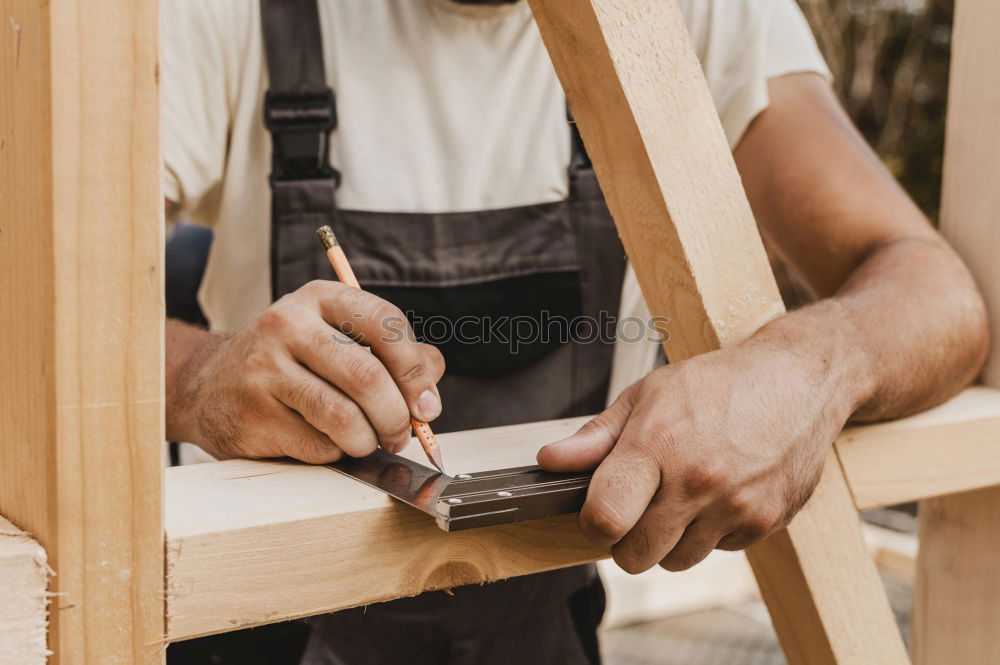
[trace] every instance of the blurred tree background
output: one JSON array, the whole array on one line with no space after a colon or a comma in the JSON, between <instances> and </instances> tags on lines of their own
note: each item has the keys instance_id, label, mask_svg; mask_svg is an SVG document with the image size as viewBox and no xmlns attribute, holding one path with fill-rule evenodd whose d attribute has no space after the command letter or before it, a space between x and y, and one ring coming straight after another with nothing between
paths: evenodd
<instances>
[{"instance_id":1,"label":"blurred tree background","mask_svg":"<svg viewBox=\"0 0 1000 665\"><path fill-rule=\"evenodd\" d=\"M952 0L798 0L812 28L835 79L835 87L850 115L889 168L928 216L936 222L940 200L950 44L953 9Z\"/></svg>"}]
</instances>

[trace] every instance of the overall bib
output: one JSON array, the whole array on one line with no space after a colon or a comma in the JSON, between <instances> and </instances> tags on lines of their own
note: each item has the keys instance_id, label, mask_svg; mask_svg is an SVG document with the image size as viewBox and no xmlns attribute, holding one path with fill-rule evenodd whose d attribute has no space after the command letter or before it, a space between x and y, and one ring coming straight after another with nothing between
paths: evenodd
<instances>
[{"instance_id":1,"label":"overall bib","mask_svg":"<svg viewBox=\"0 0 1000 665\"><path fill-rule=\"evenodd\" d=\"M333 227L363 288L397 305L412 319L417 336L438 346L446 358L447 372L438 386L445 410L433 424L436 433L597 413L604 408L610 372L616 317L626 258L597 182L575 134L567 200L502 210L433 214L399 214L336 209L335 194L341 175L328 163L328 139L336 124L335 98L326 81L316 0L260 0L270 83L265 105L265 122L272 135L272 171L271 274L275 300L313 279L336 279L314 234L321 224ZM595 632L603 611L604 595L593 566L582 566L480 586L467 586L342 612L312 619L313 631L303 662L309 665L405 664L496 665L586 665L599 662Z\"/></svg>"}]
</instances>

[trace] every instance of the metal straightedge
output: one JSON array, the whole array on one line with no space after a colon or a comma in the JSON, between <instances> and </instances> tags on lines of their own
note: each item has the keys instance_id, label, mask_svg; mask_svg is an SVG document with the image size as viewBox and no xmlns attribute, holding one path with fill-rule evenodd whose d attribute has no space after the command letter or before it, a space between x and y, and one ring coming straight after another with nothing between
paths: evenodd
<instances>
[{"instance_id":1,"label":"metal straightedge","mask_svg":"<svg viewBox=\"0 0 1000 665\"><path fill-rule=\"evenodd\" d=\"M578 512L583 504L591 477L589 473L560 474L547 472L536 466L531 466L450 476L400 456L380 450L365 458L346 458L328 467L398 499L434 517L439 527L447 532Z\"/></svg>"}]
</instances>

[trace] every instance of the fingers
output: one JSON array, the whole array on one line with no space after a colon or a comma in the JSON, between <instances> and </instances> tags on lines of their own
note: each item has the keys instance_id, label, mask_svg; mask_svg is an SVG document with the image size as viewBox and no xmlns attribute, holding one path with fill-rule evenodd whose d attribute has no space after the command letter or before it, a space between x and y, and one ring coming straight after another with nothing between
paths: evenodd
<instances>
[{"instance_id":1,"label":"fingers","mask_svg":"<svg viewBox=\"0 0 1000 665\"><path fill-rule=\"evenodd\" d=\"M669 553L680 541L689 523L695 518L697 511L688 507L667 489L662 486L656 493L648 508L632 529L613 547L612 554L615 561L623 570L632 574L638 574L651 568L662 560L665 553Z\"/></svg>"},{"instance_id":2,"label":"fingers","mask_svg":"<svg viewBox=\"0 0 1000 665\"><path fill-rule=\"evenodd\" d=\"M410 411L390 373L380 360L338 330L332 329L320 320L313 334L293 340L288 347L295 359L310 369L311 373L298 365L288 369L289 383L285 390L300 402L305 401L310 413L302 413L310 423L327 433L339 444L340 440L333 434L351 432L351 439L343 450L356 457L354 450L373 451L375 442L380 442L387 451L396 452L408 444L410 432ZM359 439L362 429L371 434L370 441ZM289 407L299 409L281 398ZM353 401L350 408L342 403ZM359 424L353 424L351 420L360 420ZM305 375L313 375L310 381Z\"/></svg>"},{"instance_id":3,"label":"fingers","mask_svg":"<svg viewBox=\"0 0 1000 665\"><path fill-rule=\"evenodd\" d=\"M720 532L720 523L714 520L702 520L698 519L691 523L685 530L682 537L663 559L659 564L665 569L672 572L679 572L692 567L706 558L717 545L724 532Z\"/></svg>"},{"instance_id":4,"label":"fingers","mask_svg":"<svg viewBox=\"0 0 1000 665\"><path fill-rule=\"evenodd\" d=\"M598 546L612 546L613 557L621 568L635 575L658 564L670 571L686 570L701 561L716 547L741 549L758 541L775 528L778 521L754 495L728 486L726 470L719 460L692 458L686 437L680 439L674 427L635 408L628 392L607 410L592 420L571 437L543 448L538 455L539 464L550 471L579 471L596 467L580 517L581 530Z\"/></svg>"},{"instance_id":5,"label":"fingers","mask_svg":"<svg viewBox=\"0 0 1000 665\"><path fill-rule=\"evenodd\" d=\"M608 455L615 445L625 426L632 408L628 394L623 394L609 408L586 423L573 435L565 439L542 447L537 454L537 461L546 471L559 472L588 471L597 467Z\"/></svg>"},{"instance_id":6,"label":"fingers","mask_svg":"<svg viewBox=\"0 0 1000 665\"><path fill-rule=\"evenodd\" d=\"M736 551L748 548L766 538L776 531L787 525L788 519L779 515L776 511L763 510L736 519L730 533L721 538L717 545L718 549Z\"/></svg>"},{"instance_id":7,"label":"fingers","mask_svg":"<svg viewBox=\"0 0 1000 665\"><path fill-rule=\"evenodd\" d=\"M441 412L441 401L435 385L444 373L444 361L439 351L431 346L417 342L408 321L401 310L374 295L333 282L316 281L302 288L314 299L324 320L358 342L369 346L387 368L413 416L425 421L434 420Z\"/></svg>"},{"instance_id":8,"label":"fingers","mask_svg":"<svg viewBox=\"0 0 1000 665\"><path fill-rule=\"evenodd\" d=\"M292 410L335 445L351 456L360 457L372 454L378 443L376 432L359 406L341 391L290 360L283 372L283 378L273 385L273 395L284 405ZM397 392L397 397L402 406L402 401ZM405 417L405 408L401 408Z\"/></svg>"},{"instance_id":9,"label":"fingers","mask_svg":"<svg viewBox=\"0 0 1000 665\"><path fill-rule=\"evenodd\" d=\"M329 464L342 458L344 453L324 433L313 427L294 411L273 398L270 404L265 405L258 417L267 422L267 427L257 429L263 439L260 445L253 448L267 453L257 456L276 457L288 456L310 464Z\"/></svg>"},{"instance_id":10,"label":"fingers","mask_svg":"<svg viewBox=\"0 0 1000 665\"><path fill-rule=\"evenodd\" d=\"M717 549L731 551L738 551L746 549L763 539L763 535L758 534L746 529L737 529L737 530L723 537L717 544Z\"/></svg>"},{"instance_id":11,"label":"fingers","mask_svg":"<svg viewBox=\"0 0 1000 665\"><path fill-rule=\"evenodd\" d=\"M710 496L691 483L711 483L713 468L673 483L676 452L684 447L668 425L634 409L634 396L631 388L611 406L572 437L544 448L538 455L539 463L549 470L582 470L597 465L580 518L581 528L588 537L599 545L611 545L615 561L627 572L639 573L663 561L666 565L686 567L704 558L727 531L720 531L715 521L703 528L697 518L710 503Z\"/></svg>"},{"instance_id":12,"label":"fingers","mask_svg":"<svg viewBox=\"0 0 1000 665\"><path fill-rule=\"evenodd\" d=\"M594 472L580 516L581 529L588 538L600 546L609 546L618 542L636 525L660 486L660 474L659 467L640 446L628 443L631 425L625 428L618 443Z\"/></svg>"},{"instance_id":13,"label":"fingers","mask_svg":"<svg viewBox=\"0 0 1000 665\"><path fill-rule=\"evenodd\" d=\"M771 508L765 502L751 499L736 492L723 496L702 512L685 531L683 537L660 563L663 568L675 572L687 569L702 561L713 549L734 550L746 549L767 537L786 523L779 511Z\"/></svg>"}]
</instances>

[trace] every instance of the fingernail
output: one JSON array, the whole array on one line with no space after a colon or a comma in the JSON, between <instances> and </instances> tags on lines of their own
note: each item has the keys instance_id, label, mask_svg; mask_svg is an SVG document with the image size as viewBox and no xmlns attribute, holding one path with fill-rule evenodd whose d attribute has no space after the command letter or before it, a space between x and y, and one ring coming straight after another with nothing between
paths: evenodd
<instances>
[{"instance_id":1,"label":"fingernail","mask_svg":"<svg viewBox=\"0 0 1000 665\"><path fill-rule=\"evenodd\" d=\"M424 421L428 421L432 420L440 415L442 408L440 399L436 393L430 389L426 389L419 397L417 403L417 407L421 417Z\"/></svg>"}]
</instances>

